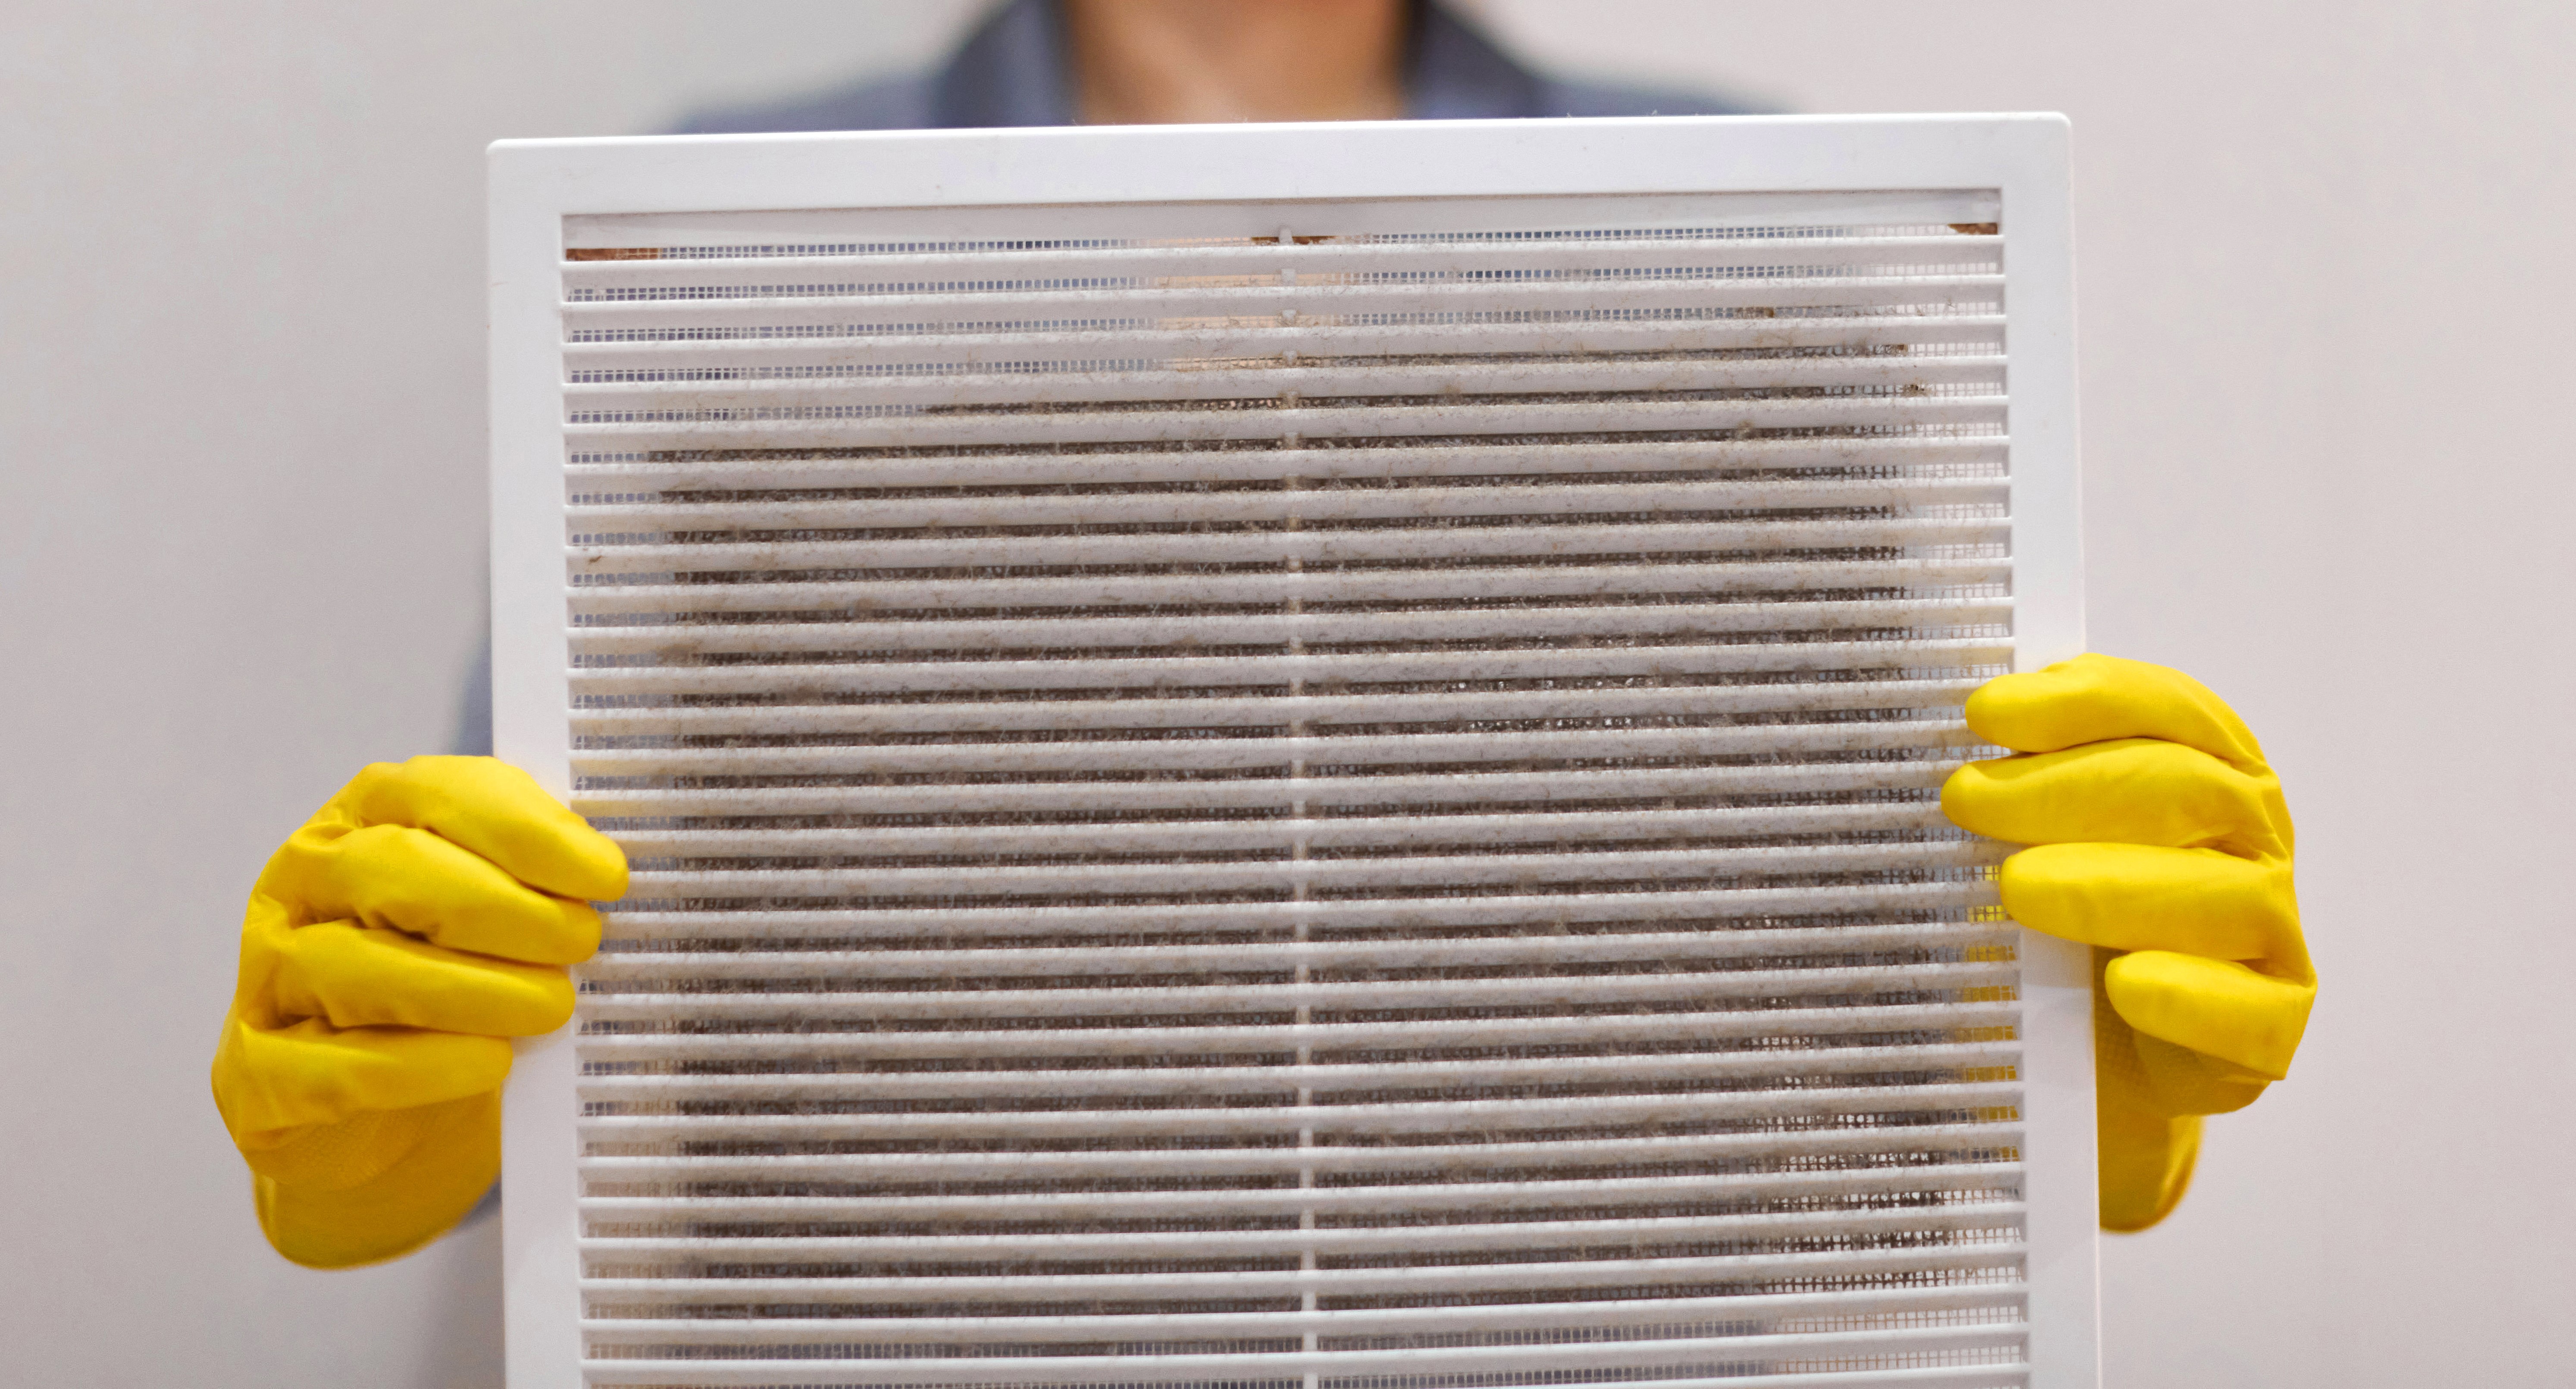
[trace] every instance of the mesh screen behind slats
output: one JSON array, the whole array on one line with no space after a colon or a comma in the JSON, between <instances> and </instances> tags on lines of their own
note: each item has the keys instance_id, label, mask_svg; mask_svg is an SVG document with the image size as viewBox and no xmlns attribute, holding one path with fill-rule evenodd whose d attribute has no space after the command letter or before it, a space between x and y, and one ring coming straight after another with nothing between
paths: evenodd
<instances>
[{"instance_id":1,"label":"mesh screen behind slats","mask_svg":"<svg viewBox=\"0 0 2576 1389\"><path fill-rule=\"evenodd\" d=\"M1946 825L1936 788L1972 748L1960 702L2011 659L2002 238L1995 224L1578 227L1341 234L1325 209L1274 238L757 242L574 251L563 266L576 806L626 846L637 873L582 984L581 1246L587 1374L595 1385L1162 1384L1379 1389L1554 1384L2021 1385L2026 1371L2017 962L1990 883L2000 850Z\"/></svg>"}]
</instances>

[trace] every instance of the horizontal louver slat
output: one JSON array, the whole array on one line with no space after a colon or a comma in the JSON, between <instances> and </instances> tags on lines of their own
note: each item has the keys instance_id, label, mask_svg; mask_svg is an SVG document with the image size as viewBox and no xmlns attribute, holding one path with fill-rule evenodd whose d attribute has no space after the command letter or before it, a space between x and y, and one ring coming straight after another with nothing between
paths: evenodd
<instances>
[{"instance_id":1,"label":"horizontal louver slat","mask_svg":"<svg viewBox=\"0 0 2576 1389\"><path fill-rule=\"evenodd\" d=\"M667 1067L761 1061L1007 1058L1032 1056L1159 1057L1178 1062L1193 1057L1293 1057L1301 1052L1325 1058L1349 1049L1413 1042L1428 1056L1463 1048L1520 1047L1606 1047L1668 1040L1677 1033L1705 1042L1747 1038L1764 1047L1813 1047L1845 1037L1927 1034L1997 1037L2009 1034L2017 1012L2010 1000L1866 1004L1839 1002L1820 1007L1769 1006L1720 1012L1673 1011L1370 1022L1119 1027L1084 1025L1062 1031L1019 1026L1006 1030L834 1030L613 1032L590 1039L583 1054L604 1067L640 1063Z\"/></svg>"},{"instance_id":2,"label":"horizontal louver slat","mask_svg":"<svg viewBox=\"0 0 2576 1389\"><path fill-rule=\"evenodd\" d=\"M610 302L567 300L564 321L574 331L716 323L747 318L784 323L832 320L903 325L946 323L1109 326L1293 314L1329 325L1393 315L1428 318L1463 315L1671 313L1713 309L1850 307L1930 309L1991 306L2002 298L2001 273L1792 277L1679 276L1653 279L1484 280L1471 278L1358 285L1198 285L840 296L783 294L755 297Z\"/></svg>"},{"instance_id":3,"label":"horizontal louver slat","mask_svg":"<svg viewBox=\"0 0 2576 1389\"><path fill-rule=\"evenodd\" d=\"M1461 476L1573 480L1603 473L1642 475L1710 471L1758 472L1797 486L1806 470L1834 470L1891 489L1935 488L1955 478L1990 487L2001 478L2006 439L1830 437L1699 441L1624 440L1615 443L1532 440L1498 451L1468 442L1375 444L1365 448L1268 447L1256 449L1117 451L1116 468L1127 487L1243 485L1301 479L1322 482L1347 479L1426 486ZM676 491L942 488L1100 484L1099 450L1052 450L887 455L853 451L789 457L731 453L623 456L616 462L577 452L564 471L582 507L643 489Z\"/></svg>"},{"instance_id":4,"label":"horizontal louver slat","mask_svg":"<svg viewBox=\"0 0 2576 1389\"><path fill-rule=\"evenodd\" d=\"M675 275L673 266L633 260L571 261L562 268L566 298L577 301L622 289L669 295L677 278L692 289L819 281L895 287L934 284L975 291L1111 275L1128 285L1149 277L1274 276L1286 270L1311 281L1318 275L1458 274L1462 266L1458 249L1443 244L1329 243L1048 248L704 260ZM1622 240L1603 238L1576 243L1500 242L1475 248L1473 274L1521 276L1542 273L1593 275L1603 270L1603 250L1616 247L1618 273L1727 269L1778 272L1792 267L1996 265L2001 257L1999 236L1945 235L1773 238L1663 236Z\"/></svg>"},{"instance_id":5,"label":"horizontal louver slat","mask_svg":"<svg viewBox=\"0 0 2576 1389\"><path fill-rule=\"evenodd\" d=\"M625 1300L842 1301L852 1305L1013 1303L1054 1294L1079 1304L1173 1296L1208 1300L1294 1296L1309 1292L1336 1299L1405 1298L1433 1291L1465 1295L1640 1287L1702 1288L1800 1278L1857 1280L1912 1275L1919 1286L1951 1273L1962 1283L2013 1270L2026 1252L2017 1240L1997 1239L1972 1245L1891 1250L1828 1250L1650 1258L1625 1254L1557 1262L1460 1264L1452 1266L1165 1272L1153 1269L1111 1273L897 1275L869 1278L757 1276L640 1278L596 1273L584 1279L585 1289Z\"/></svg>"}]
</instances>

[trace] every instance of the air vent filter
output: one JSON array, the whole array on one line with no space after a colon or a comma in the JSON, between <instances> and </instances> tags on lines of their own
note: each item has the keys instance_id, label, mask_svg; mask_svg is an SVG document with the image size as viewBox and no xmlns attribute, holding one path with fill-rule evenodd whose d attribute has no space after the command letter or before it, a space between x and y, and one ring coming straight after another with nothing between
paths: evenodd
<instances>
[{"instance_id":1,"label":"air vent filter","mask_svg":"<svg viewBox=\"0 0 2576 1389\"><path fill-rule=\"evenodd\" d=\"M496 687L501 747L624 845L636 870L568 1031L526 1050L508 1109L514 1386L1198 1385L1274 1389L1462 1389L1514 1385L2092 1385L2092 1149L2084 961L2001 917L1991 879L2005 848L1948 826L1936 789L1977 747L1959 712L1977 682L2080 649L2063 126L2045 117L1954 120L1682 121L1043 132L505 145L495 156Z\"/></svg>"}]
</instances>

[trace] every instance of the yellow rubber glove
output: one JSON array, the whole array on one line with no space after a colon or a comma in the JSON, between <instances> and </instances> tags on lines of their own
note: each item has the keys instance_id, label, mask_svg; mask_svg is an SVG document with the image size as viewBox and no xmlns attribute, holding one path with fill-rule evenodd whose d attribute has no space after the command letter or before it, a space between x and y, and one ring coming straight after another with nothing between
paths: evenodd
<instances>
[{"instance_id":1,"label":"yellow rubber glove","mask_svg":"<svg viewBox=\"0 0 2576 1389\"><path fill-rule=\"evenodd\" d=\"M1973 693L1965 711L1971 731L2020 755L1968 765L1952 775L1941 793L1945 814L1969 831L2032 847L2010 856L2000 872L2002 906L2026 926L2095 947L2102 1225L2111 1230L2141 1230L2161 1220L2183 1196L2198 1149L2202 1116L2241 1109L2287 1073L2313 1003L2317 980L2303 940L2292 882L2293 830L2279 784L2249 730L2211 691L2177 670L2089 654L2036 672L2001 676Z\"/></svg>"},{"instance_id":2,"label":"yellow rubber glove","mask_svg":"<svg viewBox=\"0 0 2576 1389\"><path fill-rule=\"evenodd\" d=\"M621 897L628 877L622 852L518 770L489 758L427 757L368 767L277 850L256 882L244 924L237 988L212 1067L215 1102L253 1173L258 1217L273 1247L295 1263L338 1268L400 1256L443 1233L472 1208L499 1175L499 1091L513 1058L509 1037L551 1032L570 1018L575 993L564 968L596 950L602 925L589 901Z\"/></svg>"}]
</instances>

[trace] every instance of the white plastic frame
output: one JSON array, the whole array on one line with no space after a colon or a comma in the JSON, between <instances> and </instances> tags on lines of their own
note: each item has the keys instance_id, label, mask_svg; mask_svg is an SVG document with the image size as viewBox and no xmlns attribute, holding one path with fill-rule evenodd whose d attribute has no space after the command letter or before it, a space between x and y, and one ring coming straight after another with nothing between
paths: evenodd
<instances>
[{"instance_id":1,"label":"white plastic frame","mask_svg":"<svg viewBox=\"0 0 2576 1389\"><path fill-rule=\"evenodd\" d=\"M2018 669L2030 669L2084 650L2067 122L2057 115L1758 117L1014 130L498 142L490 148L490 273L494 716L496 750L560 797L569 794L563 394L560 269L565 248L583 241L576 219L599 215L688 237L691 214L881 208L915 228L976 207L1051 205L1081 223L1138 203L1235 210L1249 236L1300 220L1290 204L1326 201L1776 193L1793 206L1801 194L1993 190L2003 206ZM2022 932L2031 1381L2038 1389L2091 1389L2099 1383L2096 1172L2089 957L2082 947ZM576 1203L575 1071L569 1030L522 1043L505 1103L504 1214L508 1384L514 1389L572 1389L581 1384Z\"/></svg>"}]
</instances>

